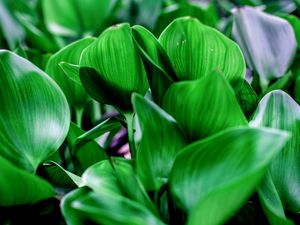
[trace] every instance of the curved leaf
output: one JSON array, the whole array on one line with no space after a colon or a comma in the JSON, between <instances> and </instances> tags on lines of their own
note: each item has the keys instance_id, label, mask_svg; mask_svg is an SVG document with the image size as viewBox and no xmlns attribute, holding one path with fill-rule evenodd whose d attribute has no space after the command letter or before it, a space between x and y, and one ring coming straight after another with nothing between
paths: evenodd
<instances>
[{"instance_id":1,"label":"curved leaf","mask_svg":"<svg viewBox=\"0 0 300 225\"><path fill-rule=\"evenodd\" d=\"M238 45L216 30L203 24L194 18L188 17L182 17L184 18L175 19L163 32L159 37L159 41L164 48L171 60L174 69L179 80L193 80L208 76L215 70L222 71L226 79L230 82L233 87L239 87L241 84L245 75L246 68L243 56Z\"/></svg>"},{"instance_id":2,"label":"curved leaf","mask_svg":"<svg viewBox=\"0 0 300 225\"><path fill-rule=\"evenodd\" d=\"M292 133L292 137L283 150L273 161L269 168L269 172L284 209L290 210L294 212L299 212L300 208L300 151L299 153L300 145L299 139L300 129L300 107L289 95L282 91L278 90L269 93L261 100L250 124L253 127L270 127L288 131ZM262 190L263 193L266 190ZM266 198L264 194L263 198Z\"/></svg>"},{"instance_id":3,"label":"curved leaf","mask_svg":"<svg viewBox=\"0 0 300 225\"><path fill-rule=\"evenodd\" d=\"M126 111L131 109L131 104L130 99L133 92L145 94L148 88L147 78L144 66L134 43L130 26L126 23L123 23L110 27L101 34L97 40L83 51L80 62L80 78L83 85L91 97L92 97L98 101L116 106L120 109Z\"/></svg>"},{"instance_id":4,"label":"curved leaf","mask_svg":"<svg viewBox=\"0 0 300 225\"><path fill-rule=\"evenodd\" d=\"M83 87L79 84L68 78L64 72L60 67L59 62L65 62L78 65L81 53L84 49L96 40L93 38L85 38L70 44L59 51L55 54L51 56L48 62L45 70L57 83L63 91L68 101L70 106L77 108L83 108L85 104L88 100L88 96Z\"/></svg>"},{"instance_id":5,"label":"curved leaf","mask_svg":"<svg viewBox=\"0 0 300 225\"><path fill-rule=\"evenodd\" d=\"M234 94L233 90L226 81L223 76L217 73L212 73L211 75L195 81L188 81L176 83L170 87L164 98L163 107L170 115L172 115L187 134L190 141L191 141L206 137L213 134L230 127L239 126L247 126L247 121L240 108Z\"/></svg>"},{"instance_id":6,"label":"curved leaf","mask_svg":"<svg viewBox=\"0 0 300 225\"><path fill-rule=\"evenodd\" d=\"M142 132L142 136L137 153L136 166L137 172L146 189L149 191L159 190L162 185L167 183L175 158L178 153L187 142L183 133L174 119L155 104L145 99L142 96L134 94L132 98L133 105L138 117Z\"/></svg>"},{"instance_id":7,"label":"curved leaf","mask_svg":"<svg viewBox=\"0 0 300 225\"><path fill-rule=\"evenodd\" d=\"M0 197L0 206L10 206L24 204L32 204L44 199L49 198L54 196L54 190L52 186L47 182L40 178L34 175L24 171L16 167L0 156L0 184L1 182L0 189L1 194Z\"/></svg>"},{"instance_id":8,"label":"curved leaf","mask_svg":"<svg viewBox=\"0 0 300 225\"><path fill-rule=\"evenodd\" d=\"M234 128L219 133L206 139L193 143L182 150L177 157L171 173L170 182L171 192L177 203L182 209L189 213L190 224L222 224L234 214L251 195L259 183L272 159L283 147L289 137L288 133L272 129ZM223 208L226 201L226 209Z\"/></svg>"},{"instance_id":9,"label":"curved leaf","mask_svg":"<svg viewBox=\"0 0 300 225\"><path fill-rule=\"evenodd\" d=\"M51 78L28 61L10 52L1 50L0 53L0 82L2 86L0 90L0 99L10 99L6 101L2 101L0 113L0 154L15 164L30 171L34 171L41 162L46 159L59 148L67 134L70 122L70 114L68 104L61 90Z\"/></svg>"},{"instance_id":10,"label":"curved leaf","mask_svg":"<svg viewBox=\"0 0 300 225\"><path fill-rule=\"evenodd\" d=\"M68 225L78 225L85 224L88 222L93 222L97 224L108 225L114 225L118 224L123 225L164 225L164 223L143 206L131 200L121 196L113 194L105 193L95 193L91 192L86 189L78 189L68 194L63 200L61 205L63 214L66 219Z\"/></svg>"},{"instance_id":11,"label":"curved leaf","mask_svg":"<svg viewBox=\"0 0 300 225\"><path fill-rule=\"evenodd\" d=\"M245 56L248 66L259 74L263 86L266 86L270 80L283 76L287 71L295 56L297 45L294 32L291 25L285 20L278 17L267 14L257 9L249 7L244 7L236 10L234 14L233 33L234 37L241 47Z\"/></svg>"}]
</instances>

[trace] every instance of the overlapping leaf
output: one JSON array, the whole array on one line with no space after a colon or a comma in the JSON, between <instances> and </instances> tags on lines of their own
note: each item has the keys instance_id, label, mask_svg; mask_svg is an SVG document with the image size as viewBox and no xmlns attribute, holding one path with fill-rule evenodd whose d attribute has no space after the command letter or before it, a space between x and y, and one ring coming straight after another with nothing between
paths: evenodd
<instances>
[{"instance_id":1,"label":"overlapping leaf","mask_svg":"<svg viewBox=\"0 0 300 225\"><path fill-rule=\"evenodd\" d=\"M233 128L219 133L206 139L193 143L182 150L177 157L171 174L170 181L171 192L179 206L190 215L189 224L222 224L236 212L253 192L259 183L272 159L283 147L289 137L289 133L272 129ZM226 202L226 208L223 207Z\"/></svg>"},{"instance_id":2,"label":"overlapping leaf","mask_svg":"<svg viewBox=\"0 0 300 225\"><path fill-rule=\"evenodd\" d=\"M300 128L300 107L290 96L282 91L277 90L269 93L262 99L251 122L251 126L256 127L270 127L288 131L292 133L292 137L283 150L272 162L271 166L269 168L269 177L265 179L270 179L274 186L276 191L272 194L262 186L260 192L264 202L265 201L272 196L275 198L274 194L279 196L283 209L295 212L299 212L300 208L300 163L299 161L300 157L299 147L300 148L299 136ZM274 202L274 199L269 200Z\"/></svg>"},{"instance_id":3,"label":"overlapping leaf","mask_svg":"<svg viewBox=\"0 0 300 225\"><path fill-rule=\"evenodd\" d=\"M249 7L244 7L236 10L234 14L233 35L241 47L245 56L248 66L259 74L263 86L266 86L270 80L283 76L287 71L294 58L295 52L296 54L297 45L294 32L291 25L285 20L278 17L267 14L257 9Z\"/></svg>"},{"instance_id":4,"label":"overlapping leaf","mask_svg":"<svg viewBox=\"0 0 300 225\"><path fill-rule=\"evenodd\" d=\"M146 189L149 190L158 190L162 185L167 183L170 172L177 154L186 144L185 136L174 119L155 104L139 95L134 95L132 99L134 108L137 114L142 131L142 138L138 150L136 162L137 172Z\"/></svg>"},{"instance_id":5,"label":"overlapping leaf","mask_svg":"<svg viewBox=\"0 0 300 225\"><path fill-rule=\"evenodd\" d=\"M0 91L1 106L0 115L0 154L16 165L30 171L34 171L40 163L57 150L67 135L70 121L70 114L68 104L63 93L56 83L43 72L26 60L10 52L2 50L0 53L0 82L2 87Z\"/></svg>"},{"instance_id":6,"label":"overlapping leaf","mask_svg":"<svg viewBox=\"0 0 300 225\"><path fill-rule=\"evenodd\" d=\"M239 87L243 81L245 74L245 64L243 56L238 45L216 30L203 24L194 18L188 17L182 17L184 18L175 19L162 33L159 38L159 41L164 48L170 58L174 69L179 80L193 80L208 76L215 70L222 71L226 79L230 82L233 87Z\"/></svg>"},{"instance_id":7,"label":"overlapping leaf","mask_svg":"<svg viewBox=\"0 0 300 225\"><path fill-rule=\"evenodd\" d=\"M247 126L247 121L240 108L235 97L233 90L221 74L214 72L208 76L198 80L181 82L172 85L166 94L164 99L163 108L171 115L172 115L187 134L190 141L191 141L206 137L227 128L237 126Z\"/></svg>"}]
</instances>

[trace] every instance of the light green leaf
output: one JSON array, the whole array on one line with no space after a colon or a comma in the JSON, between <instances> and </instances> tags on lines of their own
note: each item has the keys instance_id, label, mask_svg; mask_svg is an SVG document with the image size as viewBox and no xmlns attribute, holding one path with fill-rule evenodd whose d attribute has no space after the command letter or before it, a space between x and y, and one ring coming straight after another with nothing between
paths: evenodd
<instances>
[{"instance_id":1,"label":"light green leaf","mask_svg":"<svg viewBox=\"0 0 300 225\"><path fill-rule=\"evenodd\" d=\"M208 76L215 70L222 71L226 79L230 82L233 87L238 87L242 84L246 69L244 59L240 49L237 44L216 30L203 24L194 18L188 17L182 17L184 18L175 19L163 32L159 37L159 41L162 45L170 58L174 69L179 80L193 80Z\"/></svg>"},{"instance_id":2,"label":"light green leaf","mask_svg":"<svg viewBox=\"0 0 300 225\"><path fill-rule=\"evenodd\" d=\"M108 225L165 225L162 221L154 215L145 207L127 198L118 195L106 193L107 192L99 193L94 193L85 189L78 189L66 195L61 204L63 214L66 219L68 225L80 225L85 224L88 222L92 222L97 224Z\"/></svg>"},{"instance_id":3,"label":"light green leaf","mask_svg":"<svg viewBox=\"0 0 300 225\"><path fill-rule=\"evenodd\" d=\"M285 20L275 16L270 15L254 8L248 7L244 7L236 10L234 14L233 35L241 47L245 56L248 66L259 74L261 80L262 86L267 86L270 80L281 77L286 73L294 58L297 49L297 45L294 32L291 25Z\"/></svg>"},{"instance_id":4,"label":"light green leaf","mask_svg":"<svg viewBox=\"0 0 300 225\"><path fill-rule=\"evenodd\" d=\"M46 159L57 150L64 140L68 131L70 120L70 114L67 101L61 90L49 76L28 61L8 51L2 50L0 53L0 82L2 86L0 90L0 99L2 99L0 115L0 154L16 165L29 171L34 171L41 162Z\"/></svg>"},{"instance_id":5,"label":"light green leaf","mask_svg":"<svg viewBox=\"0 0 300 225\"><path fill-rule=\"evenodd\" d=\"M45 18L45 22L49 30L54 34L64 36L78 36L99 31L105 26L106 20L110 15L118 2L118 0L86 0L83 5L82 2L78 0L66 0L62 1L58 0L42 0L42 6L43 14Z\"/></svg>"},{"instance_id":6,"label":"light green leaf","mask_svg":"<svg viewBox=\"0 0 300 225\"><path fill-rule=\"evenodd\" d=\"M69 75L66 76L65 72L60 67L59 63L63 61L72 64L78 65L82 51L91 44L95 41L95 38L87 38L74 42L60 50L56 54L52 55L47 64L45 71L56 81L63 91L68 101L70 106L77 108L83 108L85 104L88 100L88 96L81 84L75 83L72 79L68 79Z\"/></svg>"},{"instance_id":7,"label":"light green leaf","mask_svg":"<svg viewBox=\"0 0 300 225\"><path fill-rule=\"evenodd\" d=\"M159 107L150 101L143 98L142 96L135 94L132 99L133 105L138 117L142 132L142 136L137 153L136 166L139 177L147 190L155 191L159 190L162 185L167 183L175 158L179 151L185 146L187 142L183 133L174 119Z\"/></svg>"},{"instance_id":8,"label":"light green leaf","mask_svg":"<svg viewBox=\"0 0 300 225\"><path fill-rule=\"evenodd\" d=\"M224 78L225 77L215 72L208 76L198 80L181 82L172 85L166 94L163 103L163 107L169 114L173 116L186 133L190 141L192 141L203 138L230 127L239 126L247 126L247 121L241 110L235 97L233 90Z\"/></svg>"},{"instance_id":9,"label":"light green leaf","mask_svg":"<svg viewBox=\"0 0 300 225\"><path fill-rule=\"evenodd\" d=\"M145 94L148 88L148 84L145 69L142 60L134 43L130 26L126 23L123 23L110 27L101 34L96 41L83 51L80 62L80 78L83 85L91 97L98 101L116 106L121 110L126 111L131 110L131 94L134 92Z\"/></svg>"},{"instance_id":10,"label":"light green leaf","mask_svg":"<svg viewBox=\"0 0 300 225\"><path fill-rule=\"evenodd\" d=\"M289 137L288 133L272 129L234 128L219 133L203 140L193 143L182 150L177 157L172 170L170 180L171 193L180 207L189 214L189 224L208 224L212 225L222 224L233 215L251 195L266 171L269 164L275 155L279 153Z\"/></svg>"},{"instance_id":11,"label":"light green leaf","mask_svg":"<svg viewBox=\"0 0 300 225\"><path fill-rule=\"evenodd\" d=\"M132 32L134 39L136 42L140 51L146 71L147 71L148 81L151 89L151 93L155 102L159 105L162 105L163 98L168 88L177 80L175 72L173 68L170 60L165 51L156 38L151 32L140 26L137 25L132 27Z\"/></svg>"},{"instance_id":12,"label":"light green leaf","mask_svg":"<svg viewBox=\"0 0 300 225\"><path fill-rule=\"evenodd\" d=\"M299 150L300 146L299 138L300 128L300 107L289 95L282 91L277 90L269 93L261 100L250 124L253 127L270 127L288 131L292 133L292 137L283 150L272 162L269 168L269 172L277 193L285 210L289 210L296 213L300 211L300 154ZM265 190L261 190L262 195L261 198L266 198Z\"/></svg>"},{"instance_id":13,"label":"light green leaf","mask_svg":"<svg viewBox=\"0 0 300 225\"><path fill-rule=\"evenodd\" d=\"M54 196L54 190L52 186L48 183L42 179L34 175L24 171L16 167L0 156L0 184L1 182L0 189L1 194L0 197L0 206L10 206L24 204L33 204L44 199L49 198Z\"/></svg>"},{"instance_id":14,"label":"light green leaf","mask_svg":"<svg viewBox=\"0 0 300 225\"><path fill-rule=\"evenodd\" d=\"M80 69L79 65L75 65L64 61L62 61L59 63L58 64L68 78L78 84L81 85L81 83L79 73L79 69Z\"/></svg>"}]
</instances>

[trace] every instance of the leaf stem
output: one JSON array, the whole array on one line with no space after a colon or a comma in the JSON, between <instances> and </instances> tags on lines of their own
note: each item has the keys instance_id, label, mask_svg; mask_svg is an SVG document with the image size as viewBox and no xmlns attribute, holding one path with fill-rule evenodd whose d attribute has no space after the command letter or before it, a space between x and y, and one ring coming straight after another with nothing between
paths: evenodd
<instances>
[{"instance_id":1,"label":"leaf stem","mask_svg":"<svg viewBox=\"0 0 300 225\"><path fill-rule=\"evenodd\" d=\"M134 129L133 125L134 121L134 113L132 112L128 113L124 113L125 118L127 123L128 136L129 148L130 146L131 159L135 159L136 157L136 152L134 138Z\"/></svg>"},{"instance_id":2,"label":"leaf stem","mask_svg":"<svg viewBox=\"0 0 300 225\"><path fill-rule=\"evenodd\" d=\"M76 123L81 129L82 123L82 119L84 108L80 107L79 108L75 108L75 117Z\"/></svg>"}]
</instances>

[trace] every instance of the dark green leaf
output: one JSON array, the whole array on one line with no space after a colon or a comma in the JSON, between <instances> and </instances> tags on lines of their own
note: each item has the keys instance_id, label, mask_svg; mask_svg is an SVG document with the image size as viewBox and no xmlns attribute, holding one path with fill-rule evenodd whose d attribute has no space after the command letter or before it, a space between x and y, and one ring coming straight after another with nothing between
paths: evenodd
<instances>
[{"instance_id":1,"label":"dark green leaf","mask_svg":"<svg viewBox=\"0 0 300 225\"><path fill-rule=\"evenodd\" d=\"M1 182L0 189L1 194L0 197L0 206L10 206L24 204L32 204L44 199L52 197L54 194L54 190L52 186L48 183L40 178L34 175L24 171L16 167L0 156L0 184Z\"/></svg>"},{"instance_id":2,"label":"dark green leaf","mask_svg":"<svg viewBox=\"0 0 300 225\"><path fill-rule=\"evenodd\" d=\"M34 171L41 162L46 159L57 150L64 140L68 131L70 120L70 114L67 101L61 90L51 78L28 61L10 52L1 50L0 53L0 82L2 87L0 90L0 99L2 99L0 115L0 154L15 164L29 171Z\"/></svg>"},{"instance_id":3,"label":"dark green leaf","mask_svg":"<svg viewBox=\"0 0 300 225\"><path fill-rule=\"evenodd\" d=\"M170 58L174 69L179 80L193 80L208 76L215 70L222 71L226 79L230 82L233 87L238 87L242 84L245 73L245 64L243 56L238 45L216 30L203 24L194 18L188 17L185 17L176 19L164 30L159 39L159 41L162 45Z\"/></svg>"},{"instance_id":4,"label":"dark green leaf","mask_svg":"<svg viewBox=\"0 0 300 225\"><path fill-rule=\"evenodd\" d=\"M139 95L133 95L132 102L138 117L142 132L142 137L137 154L136 165L138 174L146 189L152 191L159 190L162 185L168 183L169 174L173 165L175 158L178 153L186 143L185 137L182 131L179 127L174 119L159 107L153 103Z\"/></svg>"},{"instance_id":5,"label":"dark green leaf","mask_svg":"<svg viewBox=\"0 0 300 225\"><path fill-rule=\"evenodd\" d=\"M234 128L219 133L206 139L193 143L182 150L177 157L171 175L170 180L171 192L180 207L185 211L189 213L189 219L188 224L208 224L212 225L222 224L237 212L237 211L251 195L260 181L273 157L282 149L289 137L289 133L272 129Z\"/></svg>"},{"instance_id":6,"label":"dark green leaf","mask_svg":"<svg viewBox=\"0 0 300 225\"><path fill-rule=\"evenodd\" d=\"M233 90L224 78L225 77L215 72L208 76L198 80L181 82L172 85L166 94L164 99L163 108L171 115L172 115L187 134L190 141L191 141L206 137L213 134L230 127L239 126L247 126L247 121L240 108L234 94Z\"/></svg>"}]
</instances>

